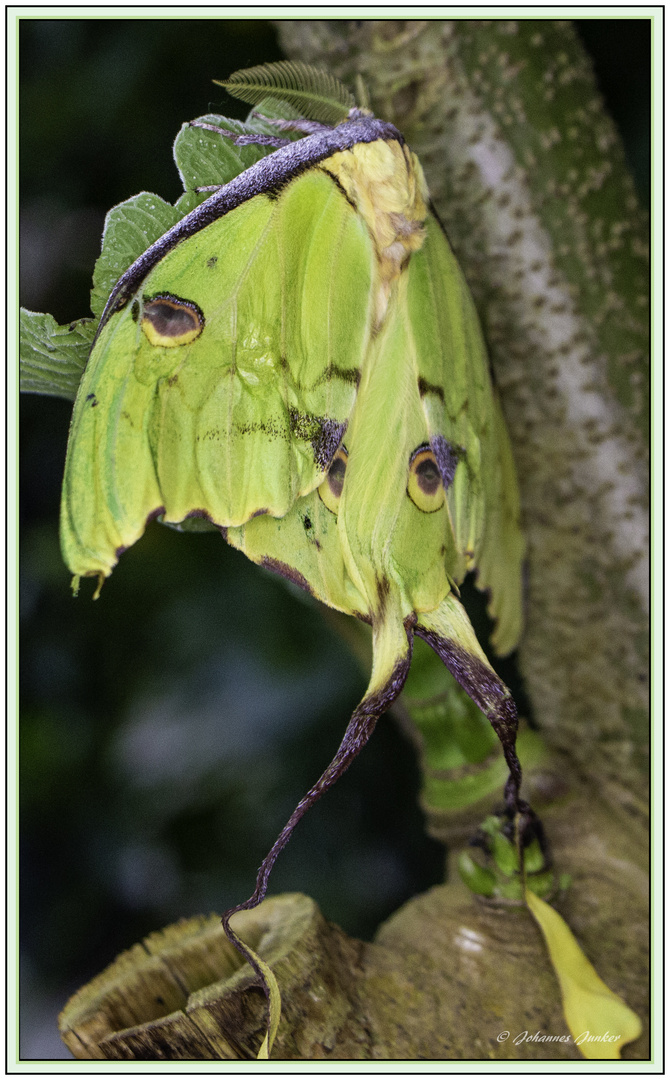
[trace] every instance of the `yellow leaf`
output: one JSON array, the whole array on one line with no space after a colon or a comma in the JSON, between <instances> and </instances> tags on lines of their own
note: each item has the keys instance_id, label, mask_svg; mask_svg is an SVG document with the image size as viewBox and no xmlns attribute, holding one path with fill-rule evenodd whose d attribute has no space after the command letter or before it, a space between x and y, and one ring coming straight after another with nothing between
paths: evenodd
<instances>
[{"instance_id":1,"label":"yellow leaf","mask_svg":"<svg viewBox=\"0 0 670 1080\"><path fill-rule=\"evenodd\" d=\"M619 1059L622 1046L638 1038L642 1029L640 1019L600 978L584 954L566 923L554 909L527 889L526 903L541 930L546 942L551 961L559 981L565 1018L576 1045L587 1059Z\"/></svg>"},{"instance_id":2,"label":"yellow leaf","mask_svg":"<svg viewBox=\"0 0 670 1080\"><path fill-rule=\"evenodd\" d=\"M268 1060L271 1052L278 1028L281 1014L281 996L276 979L271 969L247 944L246 949L254 958L268 990L268 1004L269 1010L266 1034L257 1055L257 1060Z\"/></svg>"}]
</instances>

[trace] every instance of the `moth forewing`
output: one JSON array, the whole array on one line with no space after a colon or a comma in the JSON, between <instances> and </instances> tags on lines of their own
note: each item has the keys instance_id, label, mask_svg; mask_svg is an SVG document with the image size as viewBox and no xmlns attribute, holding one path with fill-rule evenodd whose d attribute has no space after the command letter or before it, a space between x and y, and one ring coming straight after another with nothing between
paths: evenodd
<instances>
[{"instance_id":1,"label":"moth forewing","mask_svg":"<svg viewBox=\"0 0 670 1080\"><path fill-rule=\"evenodd\" d=\"M147 440L146 424L151 412L153 386L137 384L129 398L128 389L132 374L132 359L136 347L137 329L129 310L123 310L104 328L91 354L79 388L70 431L61 504L61 543L65 559L74 575L108 576L117 562L119 551L131 545L143 534L147 518L161 502Z\"/></svg>"}]
</instances>

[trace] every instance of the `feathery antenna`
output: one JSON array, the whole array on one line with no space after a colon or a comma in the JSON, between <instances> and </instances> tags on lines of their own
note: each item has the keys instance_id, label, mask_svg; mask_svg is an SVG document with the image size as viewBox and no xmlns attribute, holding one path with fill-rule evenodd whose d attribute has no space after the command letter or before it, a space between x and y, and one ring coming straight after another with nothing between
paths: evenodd
<instances>
[{"instance_id":1,"label":"feathery antenna","mask_svg":"<svg viewBox=\"0 0 670 1080\"><path fill-rule=\"evenodd\" d=\"M232 96L253 105L268 97L280 98L299 110L302 117L328 124L335 125L346 120L350 110L356 107L355 99L348 89L333 75L316 67L297 61L280 61L272 64L257 66L235 72L226 80L214 80L216 84L224 87Z\"/></svg>"}]
</instances>

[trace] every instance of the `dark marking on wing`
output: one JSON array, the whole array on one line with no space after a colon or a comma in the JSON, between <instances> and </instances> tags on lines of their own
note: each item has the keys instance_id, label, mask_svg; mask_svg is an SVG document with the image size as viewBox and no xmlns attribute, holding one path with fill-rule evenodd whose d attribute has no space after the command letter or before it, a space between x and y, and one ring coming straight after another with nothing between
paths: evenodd
<instances>
[{"instance_id":1,"label":"dark marking on wing","mask_svg":"<svg viewBox=\"0 0 670 1080\"><path fill-rule=\"evenodd\" d=\"M344 436L347 426L347 421L339 422L327 417L319 417L291 408L289 414L292 434L297 438L310 443L312 447L315 464L321 470L326 471Z\"/></svg>"},{"instance_id":2,"label":"dark marking on wing","mask_svg":"<svg viewBox=\"0 0 670 1080\"><path fill-rule=\"evenodd\" d=\"M445 490L446 492L453 482L457 465L466 455L465 449L459 445L451 443L439 434L430 437L430 444L436 459Z\"/></svg>"},{"instance_id":3,"label":"dark marking on wing","mask_svg":"<svg viewBox=\"0 0 670 1080\"><path fill-rule=\"evenodd\" d=\"M308 542L316 547L317 550L321 551L321 544L318 538L314 534L313 528L314 530L313 522L307 513L302 518L302 520Z\"/></svg>"},{"instance_id":4,"label":"dark marking on wing","mask_svg":"<svg viewBox=\"0 0 670 1080\"><path fill-rule=\"evenodd\" d=\"M165 513L165 507L161 505L148 514L145 520L145 527L151 522ZM128 549L124 544L115 549L115 552L117 559Z\"/></svg>"},{"instance_id":5,"label":"dark marking on wing","mask_svg":"<svg viewBox=\"0 0 670 1080\"><path fill-rule=\"evenodd\" d=\"M386 604L390 591L390 584L388 579L385 575L380 578L376 576L376 583L377 595L379 603L379 617L383 619L384 613L386 608Z\"/></svg>"},{"instance_id":6,"label":"dark marking on wing","mask_svg":"<svg viewBox=\"0 0 670 1080\"><path fill-rule=\"evenodd\" d=\"M185 533L190 532L204 532L211 531L209 527L220 532L224 540L227 540L227 528L221 525L214 520L209 512L203 508L194 508L188 512L180 522L162 522L167 526L179 532ZM194 525L196 521L201 521L205 524L199 526ZM187 522L194 522L193 525L187 525Z\"/></svg>"},{"instance_id":7,"label":"dark marking on wing","mask_svg":"<svg viewBox=\"0 0 670 1080\"><path fill-rule=\"evenodd\" d=\"M218 257L216 256L211 256L207 261L206 263L207 267L211 269L212 268L216 265L218 261Z\"/></svg>"},{"instance_id":8,"label":"dark marking on wing","mask_svg":"<svg viewBox=\"0 0 670 1080\"><path fill-rule=\"evenodd\" d=\"M442 480L434 453L429 449L424 450L420 449L413 457L411 465L419 490L427 497L437 496Z\"/></svg>"},{"instance_id":9,"label":"dark marking on wing","mask_svg":"<svg viewBox=\"0 0 670 1080\"><path fill-rule=\"evenodd\" d=\"M167 341L181 339L186 335L191 342L201 333L205 323L203 312L195 302L164 292L151 297L145 296L142 314L142 327L145 328L145 324L150 324L156 334Z\"/></svg>"},{"instance_id":10,"label":"dark marking on wing","mask_svg":"<svg viewBox=\"0 0 670 1080\"><path fill-rule=\"evenodd\" d=\"M306 578L296 569L281 561L268 556L264 556L261 563L262 566L270 570L279 574L299 587L312 594L312 590L310 585Z\"/></svg>"},{"instance_id":11,"label":"dark marking on wing","mask_svg":"<svg viewBox=\"0 0 670 1080\"><path fill-rule=\"evenodd\" d=\"M360 369L355 367L349 368L342 368L334 364L330 364L316 381L313 388L315 388L327 382L332 378L337 378L346 383L353 385L358 388L361 376Z\"/></svg>"},{"instance_id":12,"label":"dark marking on wing","mask_svg":"<svg viewBox=\"0 0 670 1080\"><path fill-rule=\"evenodd\" d=\"M418 386L421 397L423 397L428 394L433 394L438 397L443 405L445 400L444 390L441 386L429 383L427 380L420 376L418 380Z\"/></svg>"},{"instance_id":13,"label":"dark marking on wing","mask_svg":"<svg viewBox=\"0 0 670 1080\"><path fill-rule=\"evenodd\" d=\"M408 636L408 640L412 641L410 635L416 625L418 621L418 617L415 612L411 612L403 621L403 625Z\"/></svg>"},{"instance_id":14,"label":"dark marking on wing","mask_svg":"<svg viewBox=\"0 0 670 1080\"><path fill-rule=\"evenodd\" d=\"M320 428L320 421L318 417L308 413L302 413L295 407L289 408L289 415L292 434L299 439L311 442L316 436Z\"/></svg>"},{"instance_id":15,"label":"dark marking on wing","mask_svg":"<svg viewBox=\"0 0 670 1080\"><path fill-rule=\"evenodd\" d=\"M319 434L311 440L315 463L319 468L327 468L340 445L347 429L347 421L340 423L324 417L321 424Z\"/></svg>"},{"instance_id":16,"label":"dark marking on wing","mask_svg":"<svg viewBox=\"0 0 670 1080\"><path fill-rule=\"evenodd\" d=\"M340 451L336 452L328 471L327 478L328 484L332 492L337 499L341 498L345 478L348 459L348 454L343 446Z\"/></svg>"},{"instance_id":17,"label":"dark marking on wing","mask_svg":"<svg viewBox=\"0 0 670 1080\"><path fill-rule=\"evenodd\" d=\"M87 394L86 401L91 403L91 408L96 407L98 403L97 399L94 393Z\"/></svg>"},{"instance_id":18,"label":"dark marking on wing","mask_svg":"<svg viewBox=\"0 0 670 1080\"><path fill-rule=\"evenodd\" d=\"M208 511L200 508L196 508L188 512L185 517L185 520L191 518L202 518L207 519L210 523L214 524Z\"/></svg>"},{"instance_id":19,"label":"dark marking on wing","mask_svg":"<svg viewBox=\"0 0 670 1080\"><path fill-rule=\"evenodd\" d=\"M367 624L372 625L373 621L371 616L369 614L361 612L354 610L350 613L355 617Z\"/></svg>"},{"instance_id":20,"label":"dark marking on wing","mask_svg":"<svg viewBox=\"0 0 670 1080\"><path fill-rule=\"evenodd\" d=\"M521 781L521 769L516 753L515 744L518 725L518 718L515 704L507 687L492 670L475 656L461 647L456 641L442 637L433 631L417 626L416 631L434 650L469 696L489 720L501 743L510 774L505 791L506 804L513 809L523 811L528 805L518 798Z\"/></svg>"},{"instance_id":21,"label":"dark marking on wing","mask_svg":"<svg viewBox=\"0 0 670 1080\"><path fill-rule=\"evenodd\" d=\"M271 439L288 439L288 431L285 423L275 419L234 425L237 432L242 435L260 433ZM196 434L196 441L207 440L228 439L228 433L225 429L211 428L201 436Z\"/></svg>"},{"instance_id":22,"label":"dark marking on wing","mask_svg":"<svg viewBox=\"0 0 670 1080\"><path fill-rule=\"evenodd\" d=\"M390 706L402 690L409 671L412 654L412 640L413 636L411 631L407 631L409 646L407 657L401 657L395 664L388 682L379 690L365 697L362 702L366 709L378 716L382 715Z\"/></svg>"},{"instance_id":23,"label":"dark marking on wing","mask_svg":"<svg viewBox=\"0 0 670 1080\"><path fill-rule=\"evenodd\" d=\"M336 175L332 173L328 169L321 165L320 171L322 172L330 178L348 203L354 211L358 212L358 207L355 201L349 195Z\"/></svg>"}]
</instances>

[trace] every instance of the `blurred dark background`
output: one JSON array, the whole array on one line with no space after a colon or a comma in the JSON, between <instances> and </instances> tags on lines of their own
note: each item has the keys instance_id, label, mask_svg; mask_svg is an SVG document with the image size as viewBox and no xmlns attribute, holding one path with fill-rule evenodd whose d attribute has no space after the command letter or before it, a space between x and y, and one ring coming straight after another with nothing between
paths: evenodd
<instances>
[{"instance_id":1,"label":"blurred dark background","mask_svg":"<svg viewBox=\"0 0 670 1080\"><path fill-rule=\"evenodd\" d=\"M58 504L71 404L28 395L21 400L21 713L20 728L21 853L22 1056L27 1059L69 1057L57 1036L56 1016L69 994L142 936L183 916L224 909L250 895L257 866L295 805L332 756L367 679L314 605L225 545L218 535L182 535L153 523L140 543L127 552L94 605L85 586L74 601L58 546ZM20 32L21 303L63 322L89 314L88 294L105 213L113 205L145 189L173 202L182 192L170 148L182 122L209 111L245 116L210 79L281 57L273 28L266 20L96 20L21 20ZM350 933L364 938L405 899L442 878L443 850L424 835L416 800L419 778L411 747L388 717L350 772L304 819L273 873L272 892L303 890ZM577 22L606 101L618 124L643 204L649 205L649 21L600 19Z\"/></svg>"}]
</instances>

